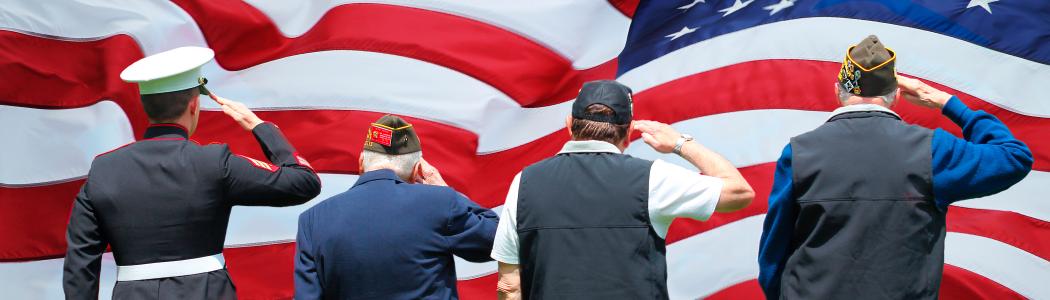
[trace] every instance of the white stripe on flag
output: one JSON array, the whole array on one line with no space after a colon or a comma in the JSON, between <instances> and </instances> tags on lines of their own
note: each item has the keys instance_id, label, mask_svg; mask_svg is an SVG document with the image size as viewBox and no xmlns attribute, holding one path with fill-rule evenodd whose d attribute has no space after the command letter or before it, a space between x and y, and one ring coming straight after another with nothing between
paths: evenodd
<instances>
[{"instance_id":1,"label":"white stripe on flag","mask_svg":"<svg viewBox=\"0 0 1050 300\"><path fill-rule=\"evenodd\" d=\"M66 180L86 176L94 156L135 140L129 122L121 107L110 101L102 101L90 106L70 109L40 109L0 105L0 136L0 140L9 142L0 153L0 185L33 185Z\"/></svg>"}]
</instances>

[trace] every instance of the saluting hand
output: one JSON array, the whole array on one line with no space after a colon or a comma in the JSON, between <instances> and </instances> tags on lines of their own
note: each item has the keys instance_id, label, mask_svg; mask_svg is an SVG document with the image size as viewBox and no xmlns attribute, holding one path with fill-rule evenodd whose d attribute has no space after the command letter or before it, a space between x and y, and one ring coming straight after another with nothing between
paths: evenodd
<instances>
[{"instance_id":1,"label":"saluting hand","mask_svg":"<svg viewBox=\"0 0 1050 300\"><path fill-rule=\"evenodd\" d=\"M429 184L430 185L447 186L447 183L443 179L439 171L435 167L431 165L424 159L420 158L420 160L413 172L413 179L415 183Z\"/></svg>"},{"instance_id":2,"label":"saluting hand","mask_svg":"<svg viewBox=\"0 0 1050 300\"><path fill-rule=\"evenodd\" d=\"M925 83L919 80L898 75L897 78L898 84L903 98L911 103L930 108L941 109L950 100L951 95L932 87Z\"/></svg>"},{"instance_id":3,"label":"saluting hand","mask_svg":"<svg viewBox=\"0 0 1050 300\"><path fill-rule=\"evenodd\" d=\"M249 131L253 130L257 125L264 122L252 112L247 106L242 103L217 96L212 92L209 97L218 103L225 114L229 116L243 128Z\"/></svg>"},{"instance_id":4,"label":"saluting hand","mask_svg":"<svg viewBox=\"0 0 1050 300\"><path fill-rule=\"evenodd\" d=\"M642 137L645 143L649 145L655 150L661 153L669 153L673 152L675 146L681 134L671 126L667 124L654 121L644 120L633 121L634 128L642 132Z\"/></svg>"}]
</instances>

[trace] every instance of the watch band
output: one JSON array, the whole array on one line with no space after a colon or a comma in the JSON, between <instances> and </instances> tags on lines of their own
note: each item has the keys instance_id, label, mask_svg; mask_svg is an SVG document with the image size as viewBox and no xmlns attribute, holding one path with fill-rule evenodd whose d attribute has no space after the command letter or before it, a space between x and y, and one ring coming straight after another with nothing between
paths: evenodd
<instances>
[{"instance_id":1,"label":"watch band","mask_svg":"<svg viewBox=\"0 0 1050 300\"><path fill-rule=\"evenodd\" d=\"M673 153L680 155L682 154L681 151L684 146L685 143L693 140L695 139L691 136L684 134L683 133L677 141L673 149Z\"/></svg>"}]
</instances>

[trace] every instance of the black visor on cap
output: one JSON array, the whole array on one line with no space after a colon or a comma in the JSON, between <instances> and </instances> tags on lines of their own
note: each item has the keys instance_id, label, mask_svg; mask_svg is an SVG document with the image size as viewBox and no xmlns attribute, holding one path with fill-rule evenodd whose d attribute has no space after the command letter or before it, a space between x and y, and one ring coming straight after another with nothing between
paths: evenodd
<instances>
[{"instance_id":1,"label":"black visor on cap","mask_svg":"<svg viewBox=\"0 0 1050 300\"><path fill-rule=\"evenodd\" d=\"M600 80L585 83L581 89L579 94L573 104L572 111L573 118L623 125L631 122L633 115L632 91L628 87L613 80ZM593 104L600 104L609 108L613 111L613 115L598 115L586 113L587 107Z\"/></svg>"},{"instance_id":2,"label":"black visor on cap","mask_svg":"<svg viewBox=\"0 0 1050 300\"><path fill-rule=\"evenodd\" d=\"M205 87L208 81L206 78L202 77L201 76L198 80L199 84L198 88L200 92L200 94L205 95L210 95L210 91Z\"/></svg>"}]
</instances>

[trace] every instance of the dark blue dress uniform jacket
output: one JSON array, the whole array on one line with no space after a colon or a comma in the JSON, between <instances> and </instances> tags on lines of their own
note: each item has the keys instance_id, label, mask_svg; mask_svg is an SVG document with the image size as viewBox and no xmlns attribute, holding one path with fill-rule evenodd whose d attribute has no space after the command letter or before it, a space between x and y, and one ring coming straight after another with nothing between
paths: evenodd
<instances>
[{"instance_id":1,"label":"dark blue dress uniform jacket","mask_svg":"<svg viewBox=\"0 0 1050 300\"><path fill-rule=\"evenodd\" d=\"M67 299L97 299L99 288L100 260L107 247L111 247L117 265L133 265L182 260L222 253L231 208L235 205L264 206L287 206L305 203L320 193L320 180L272 123L263 123L254 128L253 133L272 164L232 154L226 144L200 145L189 139L186 128L172 124L157 124L146 129L143 139L94 158L86 183L76 197L67 231L68 248L64 262L63 287ZM113 294L115 299L235 299L234 288L225 269L212 272L168 278L117 282Z\"/></svg>"},{"instance_id":2,"label":"dark blue dress uniform jacket","mask_svg":"<svg viewBox=\"0 0 1050 300\"><path fill-rule=\"evenodd\" d=\"M493 212L477 205L451 188L419 184L410 184L399 179L392 170L377 170L364 173L350 190L323 201L300 215L297 239L297 255L295 265L295 298L300 300L313 299L457 299L453 254L473 262L488 261L499 217Z\"/></svg>"}]
</instances>

